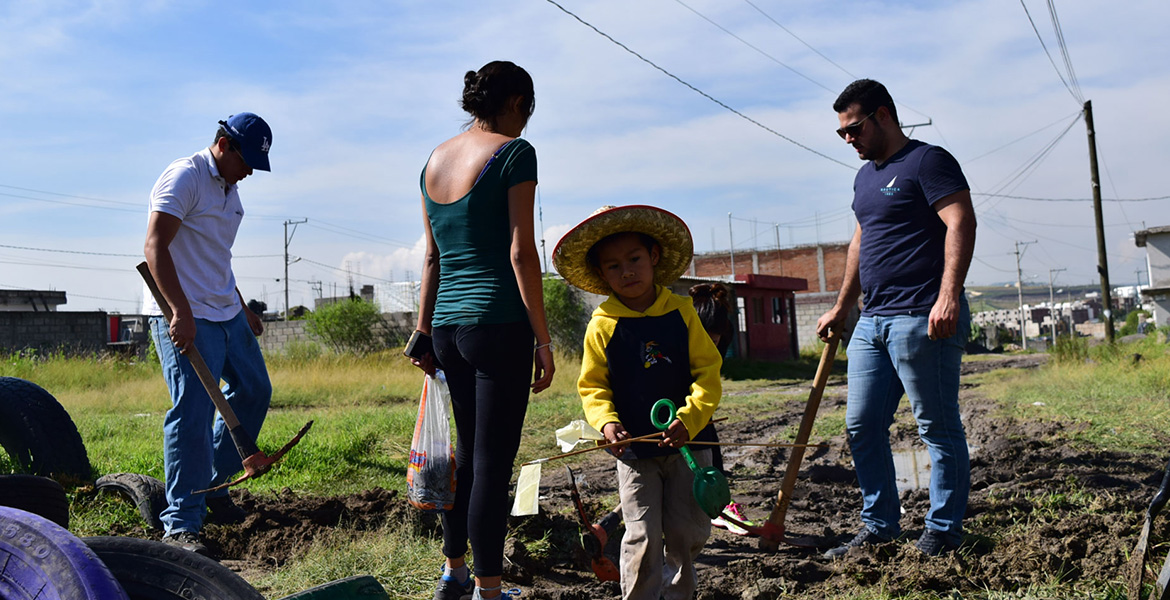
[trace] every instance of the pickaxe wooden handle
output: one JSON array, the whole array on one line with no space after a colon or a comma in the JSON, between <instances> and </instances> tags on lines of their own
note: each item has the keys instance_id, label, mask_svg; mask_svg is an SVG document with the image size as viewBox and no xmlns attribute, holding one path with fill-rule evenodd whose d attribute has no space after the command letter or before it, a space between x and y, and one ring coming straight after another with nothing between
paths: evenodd
<instances>
[{"instance_id":1,"label":"pickaxe wooden handle","mask_svg":"<svg viewBox=\"0 0 1170 600\"><path fill-rule=\"evenodd\" d=\"M831 371L840 339L840 332L830 329L829 339L826 341L806 406L805 411L787 466L787 470L776 502L765 526L761 531L766 531L770 535L760 535L759 548L774 551L784 539L784 522L804 453L806 445L812 429L827 380Z\"/></svg>"},{"instance_id":2,"label":"pickaxe wooden handle","mask_svg":"<svg viewBox=\"0 0 1170 600\"><path fill-rule=\"evenodd\" d=\"M232 486L250 478L259 476L269 471L274 463L296 443L312 425L312 421L306 424L294 438L279 451L270 457L259 450L254 438L242 426L229 403L224 396L217 380L213 375L193 342L184 353L192 366L216 408L222 417L241 458L245 475L234 481L204 490L198 490L192 493L204 493ZM147 262L143 261L136 267L168 322L173 319L173 311L163 295L151 273Z\"/></svg>"}]
</instances>

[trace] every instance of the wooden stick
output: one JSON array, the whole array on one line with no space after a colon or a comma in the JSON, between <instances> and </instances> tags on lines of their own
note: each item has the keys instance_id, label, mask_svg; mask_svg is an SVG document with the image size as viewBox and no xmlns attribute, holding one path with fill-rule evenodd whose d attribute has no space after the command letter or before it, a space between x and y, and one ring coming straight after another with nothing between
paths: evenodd
<instances>
[{"instance_id":1,"label":"wooden stick","mask_svg":"<svg viewBox=\"0 0 1170 600\"><path fill-rule=\"evenodd\" d=\"M823 350L806 405L804 415L795 441L802 444L807 442L812 429L823 393L833 365L840 338L840 332L831 329ZM768 519L769 523L778 528L782 539L786 514L804 454L804 449L798 447L792 451L776 502ZM778 548L780 540L760 537L759 548L773 551Z\"/></svg>"},{"instance_id":2,"label":"wooden stick","mask_svg":"<svg viewBox=\"0 0 1170 600\"><path fill-rule=\"evenodd\" d=\"M762 447L798 447L802 448L815 447L828 447L830 444L807 444L785 443L758 443L724 442L694 441L687 441L686 444L713 446L739 446ZM638 440L645 442L655 442L655 440Z\"/></svg>"},{"instance_id":3,"label":"wooden stick","mask_svg":"<svg viewBox=\"0 0 1170 600\"><path fill-rule=\"evenodd\" d=\"M547 462L567 457L597 450L626 445L638 441L648 440L653 437L661 438L663 432L656 432L654 433L636 437L612 443L604 444L600 444L596 446L573 451L552 457L542 458L526 462L520 465L523 466Z\"/></svg>"}]
</instances>

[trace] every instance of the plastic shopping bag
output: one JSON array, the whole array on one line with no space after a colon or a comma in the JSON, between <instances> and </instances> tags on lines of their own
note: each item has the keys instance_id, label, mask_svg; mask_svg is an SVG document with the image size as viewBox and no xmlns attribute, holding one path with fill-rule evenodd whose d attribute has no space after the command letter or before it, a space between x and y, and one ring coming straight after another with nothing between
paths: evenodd
<instances>
[{"instance_id":1,"label":"plastic shopping bag","mask_svg":"<svg viewBox=\"0 0 1170 600\"><path fill-rule=\"evenodd\" d=\"M414 506L425 511L440 512L452 509L455 498L455 459L451 441L449 418L449 392L441 371L436 371L436 376L426 376L420 402L418 415L411 445L407 475L407 500Z\"/></svg>"}]
</instances>

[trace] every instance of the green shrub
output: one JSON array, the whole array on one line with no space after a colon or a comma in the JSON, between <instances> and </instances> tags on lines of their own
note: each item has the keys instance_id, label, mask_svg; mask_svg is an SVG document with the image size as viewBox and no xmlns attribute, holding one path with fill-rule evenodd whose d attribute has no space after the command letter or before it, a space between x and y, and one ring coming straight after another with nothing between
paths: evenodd
<instances>
[{"instance_id":1,"label":"green shrub","mask_svg":"<svg viewBox=\"0 0 1170 600\"><path fill-rule=\"evenodd\" d=\"M585 334L590 315L586 305L579 292L561 278L546 275L543 281L543 290L545 309L551 340L563 354L580 359L582 355Z\"/></svg>"},{"instance_id":2,"label":"green shrub","mask_svg":"<svg viewBox=\"0 0 1170 600\"><path fill-rule=\"evenodd\" d=\"M1088 339L1082 337L1070 335L1061 335L1057 337L1054 347L1051 352L1052 357L1057 363L1064 364L1070 364L1083 363L1089 356Z\"/></svg>"},{"instance_id":3,"label":"green shrub","mask_svg":"<svg viewBox=\"0 0 1170 600\"><path fill-rule=\"evenodd\" d=\"M351 353L361 355L389 347L384 335L379 335L375 328L383 323L378 307L374 304L357 298L326 305L306 315L306 331L313 336L338 353Z\"/></svg>"},{"instance_id":4,"label":"green shrub","mask_svg":"<svg viewBox=\"0 0 1170 600\"><path fill-rule=\"evenodd\" d=\"M1140 309L1129 312L1126 316L1125 322L1118 332L1118 335L1122 337L1134 334L1139 332L1139 324L1145 320L1150 316L1149 312Z\"/></svg>"}]
</instances>

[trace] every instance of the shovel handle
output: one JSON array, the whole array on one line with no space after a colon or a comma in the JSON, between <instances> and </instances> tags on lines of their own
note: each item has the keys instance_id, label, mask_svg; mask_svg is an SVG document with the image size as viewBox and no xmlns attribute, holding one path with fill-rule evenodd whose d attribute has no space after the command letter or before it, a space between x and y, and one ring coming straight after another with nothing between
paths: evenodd
<instances>
[{"instance_id":1,"label":"shovel handle","mask_svg":"<svg viewBox=\"0 0 1170 600\"><path fill-rule=\"evenodd\" d=\"M243 427L220 389L218 380L213 376L195 345L191 344L184 354L195 371L217 410L222 417L241 458L246 459L260 452L255 441ZM144 261L136 267L169 324L173 318L173 311L159 289L147 263Z\"/></svg>"},{"instance_id":2,"label":"shovel handle","mask_svg":"<svg viewBox=\"0 0 1170 600\"><path fill-rule=\"evenodd\" d=\"M768 520L783 533L786 514L804 454L805 446L811 434L823 392L832 368L840 339L840 331L830 329L828 339L825 344L808 399L802 421L800 425L793 449L790 454L786 472L774 507ZM761 545L774 547L769 539L761 538Z\"/></svg>"}]
</instances>

